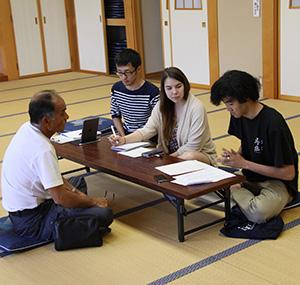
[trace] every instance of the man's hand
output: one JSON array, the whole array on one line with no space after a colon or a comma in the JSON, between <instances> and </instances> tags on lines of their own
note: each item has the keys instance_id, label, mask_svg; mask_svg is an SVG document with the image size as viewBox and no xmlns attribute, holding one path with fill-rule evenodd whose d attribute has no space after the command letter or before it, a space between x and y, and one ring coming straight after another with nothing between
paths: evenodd
<instances>
[{"instance_id":1,"label":"man's hand","mask_svg":"<svg viewBox=\"0 0 300 285\"><path fill-rule=\"evenodd\" d=\"M241 184L239 183L235 184L230 186L230 190L234 190L239 189L241 188Z\"/></svg>"},{"instance_id":2,"label":"man's hand","mask_svg":"<svg viewBox=\"0 0 300 285\"><path fill-rule=\"evenodd\" d=\"M223 147L223 152L221 158L218 159L218 163L219 162L227 166L239 168L245 168L246 162L246 161L239 152L237 152L231 149L230 151L224 148Z\"/></svg>"},{"instance_id":3,"label":"man's hand","mask_svg":"<svg viewBox=\"0 0 300 285\"><path fill-rule=\"evenodd\" d=\"M108 202L106 198L96 197L92 197L92 200L95 202L95 206L101 207L105 208L108 207Z\"/></svg>"}]
</instances>

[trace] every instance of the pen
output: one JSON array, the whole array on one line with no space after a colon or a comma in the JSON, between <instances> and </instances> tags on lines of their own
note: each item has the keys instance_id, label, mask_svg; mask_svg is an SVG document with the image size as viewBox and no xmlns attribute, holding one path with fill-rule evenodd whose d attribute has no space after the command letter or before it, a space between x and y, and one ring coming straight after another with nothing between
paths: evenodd
<instances>
[{"instance_id":1,"label":"pen","mask_svg":"<svg viewBox=\"0 0 300 285\"><path fill-rule=\"evenodd\" d=\"M111 129L114 136L115 137L116 137L116 133L114 129L113 125L111 125Z\"/></svg>"}]
</instances>

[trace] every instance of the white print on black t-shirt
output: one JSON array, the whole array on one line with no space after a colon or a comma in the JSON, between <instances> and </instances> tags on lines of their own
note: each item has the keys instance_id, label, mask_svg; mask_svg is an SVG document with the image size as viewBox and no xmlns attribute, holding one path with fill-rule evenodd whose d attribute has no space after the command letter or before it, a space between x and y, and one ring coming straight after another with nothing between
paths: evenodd
<instances>
[{"instance_id":1,"label":"white print on black t-shirt","mask_svg":"<svg viewBox=\"0 0 300 285\"><path fill-rule=\"evenodd\" d=\"M256 137L254 141L254 153L260 154L261 152L262 154L263 148L263 139L261 139L257 137Z\"/></svg>"}]
</instances>

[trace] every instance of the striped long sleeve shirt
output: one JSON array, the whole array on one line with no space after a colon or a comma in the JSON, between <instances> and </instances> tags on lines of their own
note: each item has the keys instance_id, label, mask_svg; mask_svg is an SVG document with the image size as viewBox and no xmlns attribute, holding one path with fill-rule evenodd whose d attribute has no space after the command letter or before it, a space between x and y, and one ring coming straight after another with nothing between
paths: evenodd
<instances>
[{"instance_id":1,"label":"striped long sleeve shirt","mask_svg":"<svg viewBox=\"0 0 300 285\"><path fill-rule=\"evenodd\" d=\"M133 91L127 89L123 83L120 81L113 85L111 92L111 114L112 118L118 117L122 119L124 123L124 127L128 132L132 132L138 129L143 127L146 123L151 114L152 110L158 101L159 99L159 90L156 86L151 83L147 81L138 89Z\"/></svg>"}]
</instances>

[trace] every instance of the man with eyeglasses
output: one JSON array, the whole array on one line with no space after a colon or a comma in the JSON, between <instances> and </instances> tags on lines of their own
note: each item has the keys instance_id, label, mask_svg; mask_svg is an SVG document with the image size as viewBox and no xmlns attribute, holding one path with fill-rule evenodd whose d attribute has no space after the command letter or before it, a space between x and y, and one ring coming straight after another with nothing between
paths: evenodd
<instances>
[{"instance_id":1,"label":"man with eyeglasses","mask_svg":"<svg viewBox=\"0 0 300 285\"><path fill-rule=\"evenodd\" d=\"M121 136L131 133L138 129L143 127L146 123L151 114L152 110L158 101L159 99L159 89L154 85L143 78L141 71L141 59L139 53L132 49L127 48L116 56L115 61L117 71L116 74L120 77L120 81L116 82L113 86L111 92L111 115L115 126L118 132Z\"/></svg>"}]
</instances>

